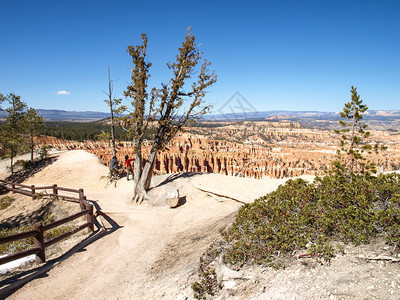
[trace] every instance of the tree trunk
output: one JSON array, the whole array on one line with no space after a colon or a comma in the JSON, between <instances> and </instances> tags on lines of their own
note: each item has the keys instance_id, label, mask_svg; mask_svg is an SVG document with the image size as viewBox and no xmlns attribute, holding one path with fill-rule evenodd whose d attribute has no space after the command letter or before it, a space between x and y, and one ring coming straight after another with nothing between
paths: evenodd
<instances>
[{"instance_id":1,"label":"tree trunk","mask_svg":"<svg viewBox=\"0 0 400 300\"><path fill-rule=\"evenodd\" d=\"M351 158L350 167L350 175L349 173L350 179L350 183L352 182L354 169L354 154L352 154L352 153L354 146L355 125L356 120L355 118L355 114L356 112L354 107L353 109L352 127L351 134L351 140L350 149L348 149L352 152L348 152L351 154L350 160Z\"/></svg>"},{"instance_id":2,"label":"tree trunk","mask_svg":"<svg viewBox=\"0 0 400 300\"><path fill-rule=\"evenodd\" d=\"M31 149L30 148L31 152L31 160L33 163L34 158L33 156L34 148L33 133L31 136L31 142L30 140L31 144L30 147Z\"/></svg>"},{"instance_id":3,"label":"tree trunk","mask_svg":"<svg viewBox=\"0 0 400 300\"><path fill-rule=\"evenodd\" d=\"M113 116L114 110L113 105L112 92L113 88L112 87L112 83L110 75L110 68L108 65L108 72L109 88L109 92L108 94L109 98L108 103L110 108L111 124L111 134L112 152L112 156L115 156L116 154L115 146L114 127L114 114Z\"/></svg>"},{"instance_id":4,"label":"tree trunk","mask_svg":"<svg viewBox=\"0 0 400 300\"><path fill-rule=\"evenodd\" d=\"M133 197L132 197L134 201L138 202L136 195L143 195L146 193L139 186L140 180L142 173L142 153L141 144L136 140L134 140L135 149L136 157L135 156L134 173L133 177L134 179L134 184ZM136 146L140 144L140 147ZM140 202L144 200L142 198Z\"/></svg>"},{"instance_id":5,"label":"tree trunk","mask_svg":"<svg viewBox=\"0 0 400 300\"><path fill-rule=\"evenodd\" d=\"M110 104L111 112L111 136L112 152L112 156L115 156L116 154L115 144L114 129L114 124L113 109L112 104Z\"/></svg>"},{"instance_id":6,"label":"tree trunk","mask_svg":"<svg viewBox=\"0 0 400 300\"><path fill-rule=\"evenodd\" d=\"M138 154L137 152L136 155L134 167L134 185L136 191L137 186L140 181L140 179L142 172L142 155L141 150Z\"/></svg>"},{"instance_id":7,"label":"tree trunk","mask_svg":"<svg viewBox=\"0 0 400 300\"><path fill-rule=\"evenodd\" d=\"M10 163L11 163L10 167L11 171L11 175L12 175L14 174L13 165L14 152L13 149L11 149L10 154Z\"/></svg>"},{"instance_id":8,"label":"tree trunk","mask_svg":"<svg viewBox=\"0 0 400 300\"><path fill-rule=\"evenodd\" d=\"M142 181L144 185L144 189L147 191L148 191L150 187L151 181L153 175L153 171L157 154L158 151L154 149L152 149L150 153L143 171L142 178L141 182Z\"/></svg>"},{"instance_id":9,"label":"tree trunk","mask_svg":"<svg viewBox=\"0 0 400 300\"><path fill-rule=\"evenodd\" d=\"M111 140L109 140L109 144L111 156L112 157L116 156L115 155L115 153L113 151L112 144Z\"/></svg>"},{"instance_id":10,"label":"tree trunk","mask_svg":"<svg viewBox=\"0 0 400 300\"><path fill-rule=\"evenodd\" d=\"M133 197L133 201L134 201L138 203L142 203L145 198L148 198L147 193L150 187L152 175L153 175L153 170L157 153L159 151L152 149L146 162L138 182L139 183L135 184L135 188ZM136 168L136 163L135 166Z\"/></svg>"},{"instance_id":11,"label":"tree trunk","mask_svg":"<svg viewBox=\"0 0 400 300\"><path fill-rule=\"evenodd\" d=\"M133 201L140 204L141 203L143 202L145 198L148 198L147 192L146 191L141 183L141 181L139 181L139 182L136 186L134 192L132 200Z\"/></svg>"}]
</instances>

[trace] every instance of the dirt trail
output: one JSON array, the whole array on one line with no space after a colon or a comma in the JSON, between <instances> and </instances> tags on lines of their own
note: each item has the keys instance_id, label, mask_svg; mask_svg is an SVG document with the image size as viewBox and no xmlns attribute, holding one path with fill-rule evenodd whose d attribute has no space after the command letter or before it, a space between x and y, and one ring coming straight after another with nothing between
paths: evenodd
<instances>
[{"instance_id":1,"label":"dirt trail","mask_svg":"<svg viewBox=\"0 0 400 300\"><path fill-rule=\"evenodd\" d=\"M49 271L46 277L33 280L10 296L9 299L37 299L41 298L62 299L80 299L84 298L109 299L152 299L161 297L175 299L179 296L191 296L188 278L197 271L199 258L213 239L217 237L220 228L231 222L240 204L234 201L212 197L197 189L195 184L207 188L201 175L161 176L154 179L156 187L150 193L152 205L148 204L136 205L130 202L132 182L122 178L115 187L106 185L106 181L100 177L107 174L108 170L95 156L84 151L79 150L60 153L54 163L30 178L24 183L39 185L56 183L60 186L75 188L83 188L89 200L93 200L119 226L114 225L115 230L76 253ZM166 190L171 188L178 188L185 203L178 208L172 209L167 206L163 198ZM215 190L219 186L227 189L225 176L217 175L207 181L213 181L211 188ZM251 181L246 180L242 182L242 192ZM106 220L102 219L107 229L113 227ZM240 189L237 181L234 189ZM248 200L243 194L243 199Z\"/></svg>"}]
</instances>

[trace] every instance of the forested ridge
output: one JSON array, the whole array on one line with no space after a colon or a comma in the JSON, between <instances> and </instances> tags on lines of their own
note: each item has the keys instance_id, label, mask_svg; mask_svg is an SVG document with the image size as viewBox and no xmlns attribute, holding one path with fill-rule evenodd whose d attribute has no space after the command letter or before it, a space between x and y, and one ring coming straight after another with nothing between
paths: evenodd
<instances>
[{"instance_id":1,"label":"forested ridge","mask_svg":"<svg viewBox=\"0 0 400 300\"><path fill-rule=\"evenodd\" d=\"M61 121L59 122L45 122L43 127L40 131L40 134L69 140L97 140L99 135L103 132L110 132L110 126L99 122L73 122ZM117 140L129 140L128 134L120 127L115 127L115 136Z\"/></svg>"}]
</instances>

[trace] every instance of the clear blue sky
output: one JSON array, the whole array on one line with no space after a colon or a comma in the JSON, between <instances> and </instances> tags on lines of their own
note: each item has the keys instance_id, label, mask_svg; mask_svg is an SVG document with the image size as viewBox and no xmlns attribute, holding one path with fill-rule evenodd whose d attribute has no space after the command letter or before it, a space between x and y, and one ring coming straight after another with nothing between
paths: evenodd
<instances>
[{"instance_id":1,"label":"clear blue sky","mask_svg":"<svg viewBox=\"0 0 400 300\"><path fill-rule=\"evenodd\" d=\"M107 87L107 66L110 65L116 96L121 96L130 79L130 57L126 52L126 46L140 43L140 33L148 34L149 61L153 62L151 84L158 86L169 79L169 71L164 63L174 59L178 47L185 36L187 27L191 26L205 58L209 59L218 76L218 82L206 97L218 109L238 90L256 110L297 110L340 111L344 103L350 100L350 86L356 86L364 102L373 110L400 110L400 1L354 1L328 0L306 1L149 1L105 0L34 1L0 0L1 19L0 34L0 93L16 92L30 107L51 109L107 111L103 92Z\"/></svg>"}]
</instances>

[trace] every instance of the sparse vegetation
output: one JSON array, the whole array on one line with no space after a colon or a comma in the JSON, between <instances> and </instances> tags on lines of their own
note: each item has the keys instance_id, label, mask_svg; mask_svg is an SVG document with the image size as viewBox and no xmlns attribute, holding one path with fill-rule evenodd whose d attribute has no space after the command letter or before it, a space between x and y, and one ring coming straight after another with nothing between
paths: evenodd
<instances>
[{"instance_id":1,"label":"sparse vegetation","mask_svg":"<svg viewBox=\"0 0 400 300\"><path fill-rule=\"evenodd\" d=\"M201 263L200 270L200 275L201 279L200 282L196 282L192 283L192 289L194 293L194 298L197 299L206 299L206 295L209 295L214 296L218 290L218 286L216 277L216 273L215 269L210 267L211 266L205 266Z\"/></svg>"},{"instance_id":2,"label":"sparse vegetation","mask_svg":"<svg viewBox=\"0 0 400 300\"><path fill-rule=\"evenodd\" d=\"M0 245L0 255L4 255L18 252L30 249L34 246L34 242L33 237L19 240L9 243ZM60 235L73 229L77 226L75 225L63 225L54 228L45 232L44 235L45 241L55 237ZM28 225L26 226L20 226L13 228L0 228L0 237L4 237L15 234L32 230L32 225ZM44 224L48 224L55 221L54 215L48 215L42 223Z\"/></svg>"},{"instance_id":3,"label":"sparse vegetation","mask_svg":"<svg viewBox=\"0 0 400 300\"><path fill-rule=\"evenodd\" d=\"M48 240L58 236L73 229L77 227L76 225L63 225L52 229L45 232L44 236L45 240Z\"/></svg>"},{"instance_id":4,"label":"sparse vegetation","mask_svg":"<svg viewBox=\"0 0 400 300\"><path fill-rule=\"evenodd\" d=\"M102 176L101 179L105 179L107 181L107 185L114 185L115 188L117 185L118 180L120 179L120 171L118 170L109 170L107 176Z\"/></svg>"},{"instance_id":5,"label":"sparse vegetation","mask_svg":"<svg viewBox=\"0 0 400 300\"><path fill-rule=\"evenodd\" d=\"M217 281L217 276L215 268L210 265L222 252L222 247L216 243L212 243L207 250L200 259L199 276L200 280L192 283L191 287L193 291L194 299L207 299L207 295L215 296L220 288Z\"/></svg>"},{"instance_id":6,"label":"sparse vegetation","mask_svg":"<svg viewBox=\"0 0 400 300\"><path fill-rule=\"evenodd\" d=\"M37 152L40 157L41 160L43 160L47 158L49 150L49 146L44 144L38 149L37 148Z\"/></svg>"},{"instance_id":7,"label":"sparse vegetation","mask_svg":"<svg viewBox=\"0 0 400 300\"><path fill-rule=\"evenodd\" d=\"M7 196L0 198L0 210L6 209L6 208L10 206L13 201L15 201L15 199L11 197Z\"/></svg>"},{"instance_id":8,"label":"sparse vegetation","mask_svg":"<svg viewBox=\"0 0 400 300\"><path fill-rule=\"evenodd\" d=\"M9 243L0 245L0 255L5 255L22 251L32 248L34 243L33 238L28 238L20 240L19 240ZM11 229L7 228L0 228L0 237L5 237L10 235L28 231L32 229L31 227L25 226L21 226L16 228Z\"/></svg>"},{"instance_id":9,"label":"sparse vegetation","mask_svg":"<svg viewBox=\"0 0 400 300\"><path fill-rule=\"evenodd\" d=\"M42 199L45 195L44 193L36 193L32 195L32 199L34 200L38 199Z\"/></svg>"},{"instance_id":10,"label":"sparse vegetation","mask_svg":"<svg viewBox=\"0 0 400 300\"><path fill-rule=\"evenodd\" d=\"M19 166L23 168L24 169L28 169L32 167L33 167L34 163L30 160L17 160L14 164L14 166Z\"/></svg>"}]
</instances>

